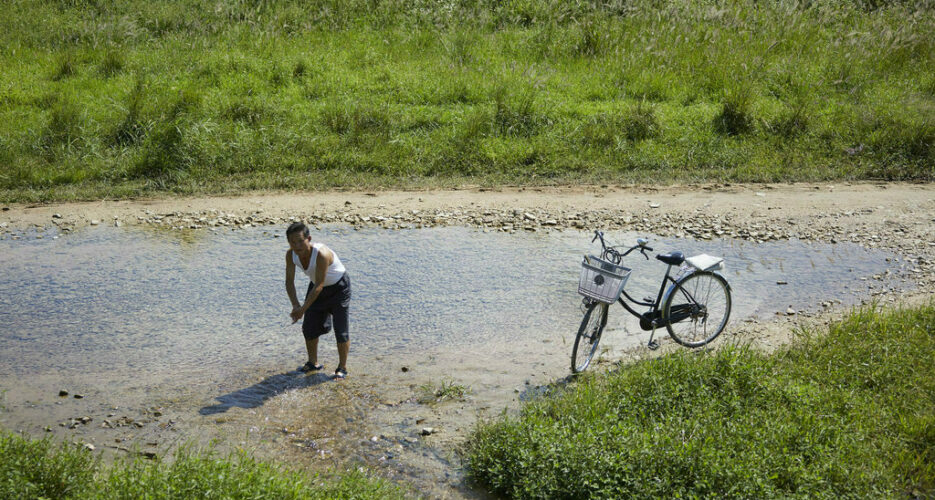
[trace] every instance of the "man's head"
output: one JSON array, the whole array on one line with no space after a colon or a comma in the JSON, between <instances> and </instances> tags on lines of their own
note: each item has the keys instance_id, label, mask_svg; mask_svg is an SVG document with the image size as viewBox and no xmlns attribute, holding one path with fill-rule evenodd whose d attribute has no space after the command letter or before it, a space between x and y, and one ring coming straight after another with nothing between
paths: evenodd
<instances>
[{"instance_id":1,"label":"man's head","mask_svg":"<svg viewBox=\"0 0 935 500\"><path fill-rule=\"evenodd\" d=\"M288 227L286 231L287 239L291 248L295 251L305 250L307 243L310 239L310 232L308 227L302 222L295 222Z\"/></svg>"}]
</instances>

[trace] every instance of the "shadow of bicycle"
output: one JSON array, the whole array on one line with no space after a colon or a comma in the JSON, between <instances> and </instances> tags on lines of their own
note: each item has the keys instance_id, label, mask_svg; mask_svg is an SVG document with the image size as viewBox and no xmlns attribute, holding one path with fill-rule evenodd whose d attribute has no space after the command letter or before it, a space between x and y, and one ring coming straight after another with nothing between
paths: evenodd
<instances>
[{"instance_id":1,"label":"shadow of bicycle","mask_svg":"<svg viewBox=\"0 0 935 500\"><path fill-rule=\"evenodd\" d=\"M320 372L305 376L301 371L296 370L289 372L273 375L251 386L217 397L218 404L203 407L198 411L202 415L213 415L226 412L232 407L248 409L255 408L263 405L266 400L290 390L306 388L320 384L331 380L330 375Z\"/></svg>"}]
</instances>

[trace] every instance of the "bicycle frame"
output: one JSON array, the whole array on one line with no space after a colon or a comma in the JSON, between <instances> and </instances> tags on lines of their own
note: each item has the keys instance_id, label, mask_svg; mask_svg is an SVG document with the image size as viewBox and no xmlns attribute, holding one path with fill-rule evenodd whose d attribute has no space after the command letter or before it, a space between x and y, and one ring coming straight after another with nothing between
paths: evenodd
<instances>
[{"instance_id":1,"label":"bicycle frame","mask_svg":"<svg viewBox=\"0 0 935 500\"><path fill-rule=\"evenodd\" d=\"M617 298L617 302L632 315L640 319L640 325L643 330L653 330L657 327L663 325L658 322L661 305L667 288L676 285L677 281L671 274L672 264L668 264L654 302L650 302L638 300L629 295L626 290L622 290L622 296ZM627 255L638 248L648 261L649 257L645 252L654 250L650 247L645 246L645 240L621 254L612 247L607 247L603 237L603 233L595 230L595 239L600 239L602 246L601 259L610 259L618 263ZM628 300L636 305L650 307L649 311L642 313L637 311L627 303L624 299Z\"/></svg>"},{"instance_id":2,"label":"bicycle frame","mask_svg":"<svg viewBox=\"0 0 935 500\"><path fill-rule=\"evenodd\" d=\"M626 290L621 291L623 296L618 298L618 302L629 312L633 315L642 319L645 313L636 312L624 299L625 298L631 302L640 306L650 307L649 313L654 313L658 311L668 284L670 281L672 286L678 282L671 276L671 269L672 265L668 265L667 269L654 302L646 302L635 299L628 294Z\"/></svg>"}]
</instances>

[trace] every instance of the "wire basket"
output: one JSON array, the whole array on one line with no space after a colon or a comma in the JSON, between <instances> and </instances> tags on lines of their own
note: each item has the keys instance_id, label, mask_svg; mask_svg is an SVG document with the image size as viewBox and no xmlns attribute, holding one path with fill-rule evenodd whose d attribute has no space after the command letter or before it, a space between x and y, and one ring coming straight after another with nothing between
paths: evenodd
<instances>
[{"instance_id":1,"label":"wire basket","mask_svg":"<svg viewBox=\"0 0 935 500\"><path fill-rule=\"evenodd\" d=\"M619 298L631 272L629 268L612 263L591 255L584 257L579 283L578 293L591 299L606 303L613 303Z\"/></svg>"}]
</instances>

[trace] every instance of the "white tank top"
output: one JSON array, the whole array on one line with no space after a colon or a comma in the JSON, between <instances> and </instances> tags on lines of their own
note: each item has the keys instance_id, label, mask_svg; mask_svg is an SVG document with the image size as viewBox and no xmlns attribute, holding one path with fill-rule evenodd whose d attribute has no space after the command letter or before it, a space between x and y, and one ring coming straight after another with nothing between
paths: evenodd
<instances>
[{"instance_id":1,"label":"white tank top","mask_svg":"<svg viewBox=\"0 0 935 500\"><path fill-rule=\"evenodd\" d=\"M313 243L312 250L308 268L303 268L300 258L295 251L292 251L292 255L295 266L302 270L310 279L314 283L316 272L317 258L320 248L324 245L321 243ZM324 286L329 286L338 282L345 273L345 268L336 253L332 252L335 258L327 270L324 282Z\"/></svg>"}]
</instances>

